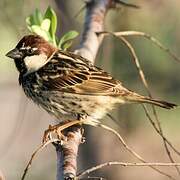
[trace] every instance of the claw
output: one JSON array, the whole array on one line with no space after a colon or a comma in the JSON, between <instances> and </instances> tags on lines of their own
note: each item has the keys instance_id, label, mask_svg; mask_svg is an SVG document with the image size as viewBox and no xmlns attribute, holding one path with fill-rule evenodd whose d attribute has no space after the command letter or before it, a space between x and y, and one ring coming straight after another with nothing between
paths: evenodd
<instances>
[{"instance_id":1,"label":"claw","mask_svg":"<svg viewBox=\"0 0 180 180\"><path fill-rule=\"evenodd\" d=\"M45 130L43 138L43 143L44 145L47 141L52 139L53 128L52 127L54 126L49 125L49 128L46 130Z\"/></svg>"},{"instance_id":2,"label":"claw","mask_svg":"<svg viewBox=\"0 0 180 180\"><path fill-rule=\"evenodd\" d=\"M82 124L82 121L81 120L77 120L75 121L69 121L62 124L55 125L53 126L49 125L49 128L46 130L45 130L43 138L43 144L47 142L48 140L52 140L53 139L53 135L54 135L61 141L63 141L60 143L64 143L62 142L67 140L66 136L63 135L62 131L74 125L78 124Z\"/></svg>"}]
</instances>

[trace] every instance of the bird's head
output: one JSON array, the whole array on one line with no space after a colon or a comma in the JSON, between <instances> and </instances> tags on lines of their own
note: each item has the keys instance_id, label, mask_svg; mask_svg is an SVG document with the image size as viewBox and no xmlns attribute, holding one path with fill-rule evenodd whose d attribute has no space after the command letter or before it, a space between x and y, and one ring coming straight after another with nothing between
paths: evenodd
<instances>
[{"instance_id":1,"label":"bird's head","mask_svg":"<svg viewBox=\"0 0 180 180\"><path fill-rule=\"evenodd\" d=\"M12 59L14 59L16 66L19 72L23 74L28 74L36 71L42 67L47 63L49 58L55 53L57 49L52 45L41 37L42 36L34 35L26 35L28 36L24 36L18 43L15 48L10 51L6 54L6 56Z\"/></svg>"}]
</instances>

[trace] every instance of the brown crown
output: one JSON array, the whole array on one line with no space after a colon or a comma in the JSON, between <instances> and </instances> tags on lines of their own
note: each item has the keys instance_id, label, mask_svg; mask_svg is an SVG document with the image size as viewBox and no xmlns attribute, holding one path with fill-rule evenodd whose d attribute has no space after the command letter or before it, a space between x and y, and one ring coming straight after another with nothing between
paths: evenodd
<instances>
[{"instance_id":1,"label":"brown crown","mask_svg":"<svg viewBox=\"0 0 180 180\"><path fill-rule=\"evenodd\" d=\"M51 56L53 52L57 50L54 46L47 41L45 39L38 35L27 35L23 37L19 42L16 47L17 48L19 49L20 48L24 46L25 47L37 48L37 49L36 53L39 54L46 54L48 58L49 57Z\"/></svg>"}]
</instances>

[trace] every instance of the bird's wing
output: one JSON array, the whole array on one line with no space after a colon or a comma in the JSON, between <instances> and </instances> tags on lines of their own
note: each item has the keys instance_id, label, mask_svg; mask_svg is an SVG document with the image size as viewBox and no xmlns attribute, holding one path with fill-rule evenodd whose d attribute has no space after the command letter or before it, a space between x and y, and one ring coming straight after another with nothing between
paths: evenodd
<instances>
[{"instance_id":1,"label":"bird's wing","mask_svg":"<svg viewBox=\"0 0 180 180\"><path fill-rule=\"evenodd\" d=\"M41 77L43 77L43 86L49 90L56 91L66 92L71 93L87 95L124 95L128 93L129 91L121 85L121 83L113 78L106 72L105 72L99 68L96 67L87 60L77 55L63 52L59 51L59 52L55 54L53 58L38 72Z\"/></svg>"}]
</instances>

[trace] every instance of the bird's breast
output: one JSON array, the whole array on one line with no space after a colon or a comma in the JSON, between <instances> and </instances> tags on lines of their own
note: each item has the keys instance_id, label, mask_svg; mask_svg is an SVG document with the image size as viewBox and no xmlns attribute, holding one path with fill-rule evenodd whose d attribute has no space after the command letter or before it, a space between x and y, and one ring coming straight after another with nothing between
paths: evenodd
<instances>
[{"instance_id":1,"label":"bird's breast","mask_svg":"<svg viewBox=\"0 0 180 180\"><path fill-rule=\"evenodd\" d=\"M71 93L66 93L59 90L54 91L43 88L43 84L40 80L36 75L30 75L32 76L24 77L22 80L22 86L26 95L49 113L57 118L57 119L62 120L73 120L79 116L77 115L85 115L92 118L97 119L101 119L109 110L113 109L114 105L119 102L117 97L107 96L86 95Z\"/></svg>"}]
</instances>

